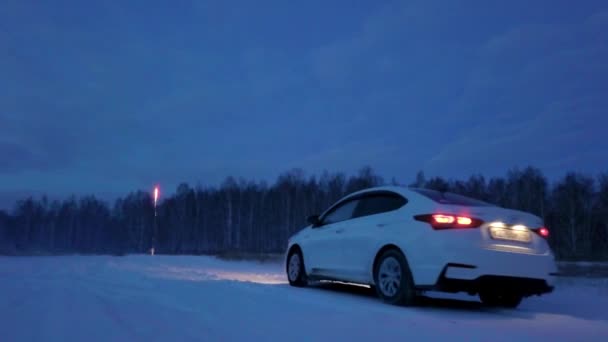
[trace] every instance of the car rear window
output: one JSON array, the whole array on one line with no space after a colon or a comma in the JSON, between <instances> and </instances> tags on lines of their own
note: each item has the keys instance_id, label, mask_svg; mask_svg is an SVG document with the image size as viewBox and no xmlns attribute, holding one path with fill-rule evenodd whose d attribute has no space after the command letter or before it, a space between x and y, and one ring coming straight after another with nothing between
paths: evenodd
<instances>
[{"instance_id":1,"label":"car rear window","mask_svg":"<svg viewBox=\"0 0 608 342\"><path fill-rule=\"evenodd\" d=\"M428 189L413 188L412 190L432 200L441 204L451 205L472 206L494 206L489 203L464 196L448 192L442 192L434 190Z\"/></svg>"}]
</instances>

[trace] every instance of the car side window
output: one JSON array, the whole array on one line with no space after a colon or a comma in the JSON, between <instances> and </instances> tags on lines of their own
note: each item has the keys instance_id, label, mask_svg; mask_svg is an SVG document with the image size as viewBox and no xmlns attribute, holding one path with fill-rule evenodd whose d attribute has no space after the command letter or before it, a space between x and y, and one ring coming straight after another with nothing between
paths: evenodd
<instances>
[{"instance_id":1,"label":"car side window","mask_svg":"<svg viewBox=\"0 0 608 342\"><path fill-rule=\"evenodd\" d=\"M361 199L360 203L355 216L358 217L373 215L392 211L400 208L407 204L407 199L397 194L372 194Z\"/></svg>"},{"instance_id":2,"label":"car side window","mask_svg":"<svg viewBox=\"0 0 608 342\"><path fill-rule=\"evenodd\" d=\"M360 200L351 200L346 202L339 205L326 215L322 220L322 224L325 225L339 222L344 221L350 219L354 217L355 210Z\"/></svg>"}]
</instances>

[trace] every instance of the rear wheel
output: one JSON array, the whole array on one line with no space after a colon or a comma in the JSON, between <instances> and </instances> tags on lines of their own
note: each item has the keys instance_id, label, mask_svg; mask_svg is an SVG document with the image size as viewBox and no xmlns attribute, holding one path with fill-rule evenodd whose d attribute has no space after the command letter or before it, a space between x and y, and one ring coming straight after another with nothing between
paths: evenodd
<instances>
[{"instance_id":1,"label":"rear wheel","mask_svg":"<svg viewBox=\"0 0 608 342\"><path fill-rule=\"evenodd\" d=\"M294 248L289 254L287 260L286 271L288 278L289 283L291 286L302 287L307 285L307 278L304 266L304 260L301 252L299 248Z\"/></svg>"},{"instance_id":2,"label":"rear wheel","mask_svg":"<svg viewBox=\"0 0 608 342\"><path fill-rule=\"evenodd\" d=\"M487 306L494 307L516 308L521 302L523 298L521 295L510 293L503 293L488 291L482 291L479 295L482 303Z\"/></svg>"},{"instance_id":3,"label":"rear wheel","mask_svg":"<svg viewBox=\"0 0 608 342\"><path fill-rule=\"evenodd\" d=\"M414 304L415 294L412 275L405 257L400 251L393 249L386 251L381 255L376 263L374 271L375 288L378 296L384 301L391 304L408 306Z\"/></svg>"}]
</instances>

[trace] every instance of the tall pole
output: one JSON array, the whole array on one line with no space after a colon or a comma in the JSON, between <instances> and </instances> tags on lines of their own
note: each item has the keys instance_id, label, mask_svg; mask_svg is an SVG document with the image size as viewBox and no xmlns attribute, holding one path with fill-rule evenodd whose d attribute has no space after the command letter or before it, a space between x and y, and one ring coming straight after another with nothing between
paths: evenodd
<instances>
[{"instance_id":1,"label":"tall pole","mask_svg":"<svg viewBox=\"0 0 608 342\"><path fill-rule=\"evenodd\" d=\"M157 205L159 197L159 187L155 185L154 192L154 216L153 227L152 242L152 246L150 251L151 255L155 255L155 249L157 230Z\"/></svg>"}]
</instances>

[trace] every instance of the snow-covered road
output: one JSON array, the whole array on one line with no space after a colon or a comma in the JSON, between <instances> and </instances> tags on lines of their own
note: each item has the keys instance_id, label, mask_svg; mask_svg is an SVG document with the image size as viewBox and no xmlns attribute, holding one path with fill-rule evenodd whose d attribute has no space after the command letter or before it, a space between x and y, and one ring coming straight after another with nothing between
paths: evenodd
<instances>
[{"instance_id":1,"label":"snow-covered road","mask_svg":"<svg viewBox=\"0 0 608 342\"><path fill-rule=\"evenodd\" d=\"M381 303L367 289L339 286L298 289L287 286L280 264L263 264L252 262L227 262L208 257L178 256L141 256L120 257L98 256L0 258L0 341L314 341L337 340L373 341L386 339L418 341L434 340L495 341L608 341L608 279L572 279L561 281L559 288L552 295L527 299L517 310L493 310L482 308L473 297L462 297L469 302L440 299L425 300L422 306L411 308L394 307Z\"/></svg>"}]
</instances>

